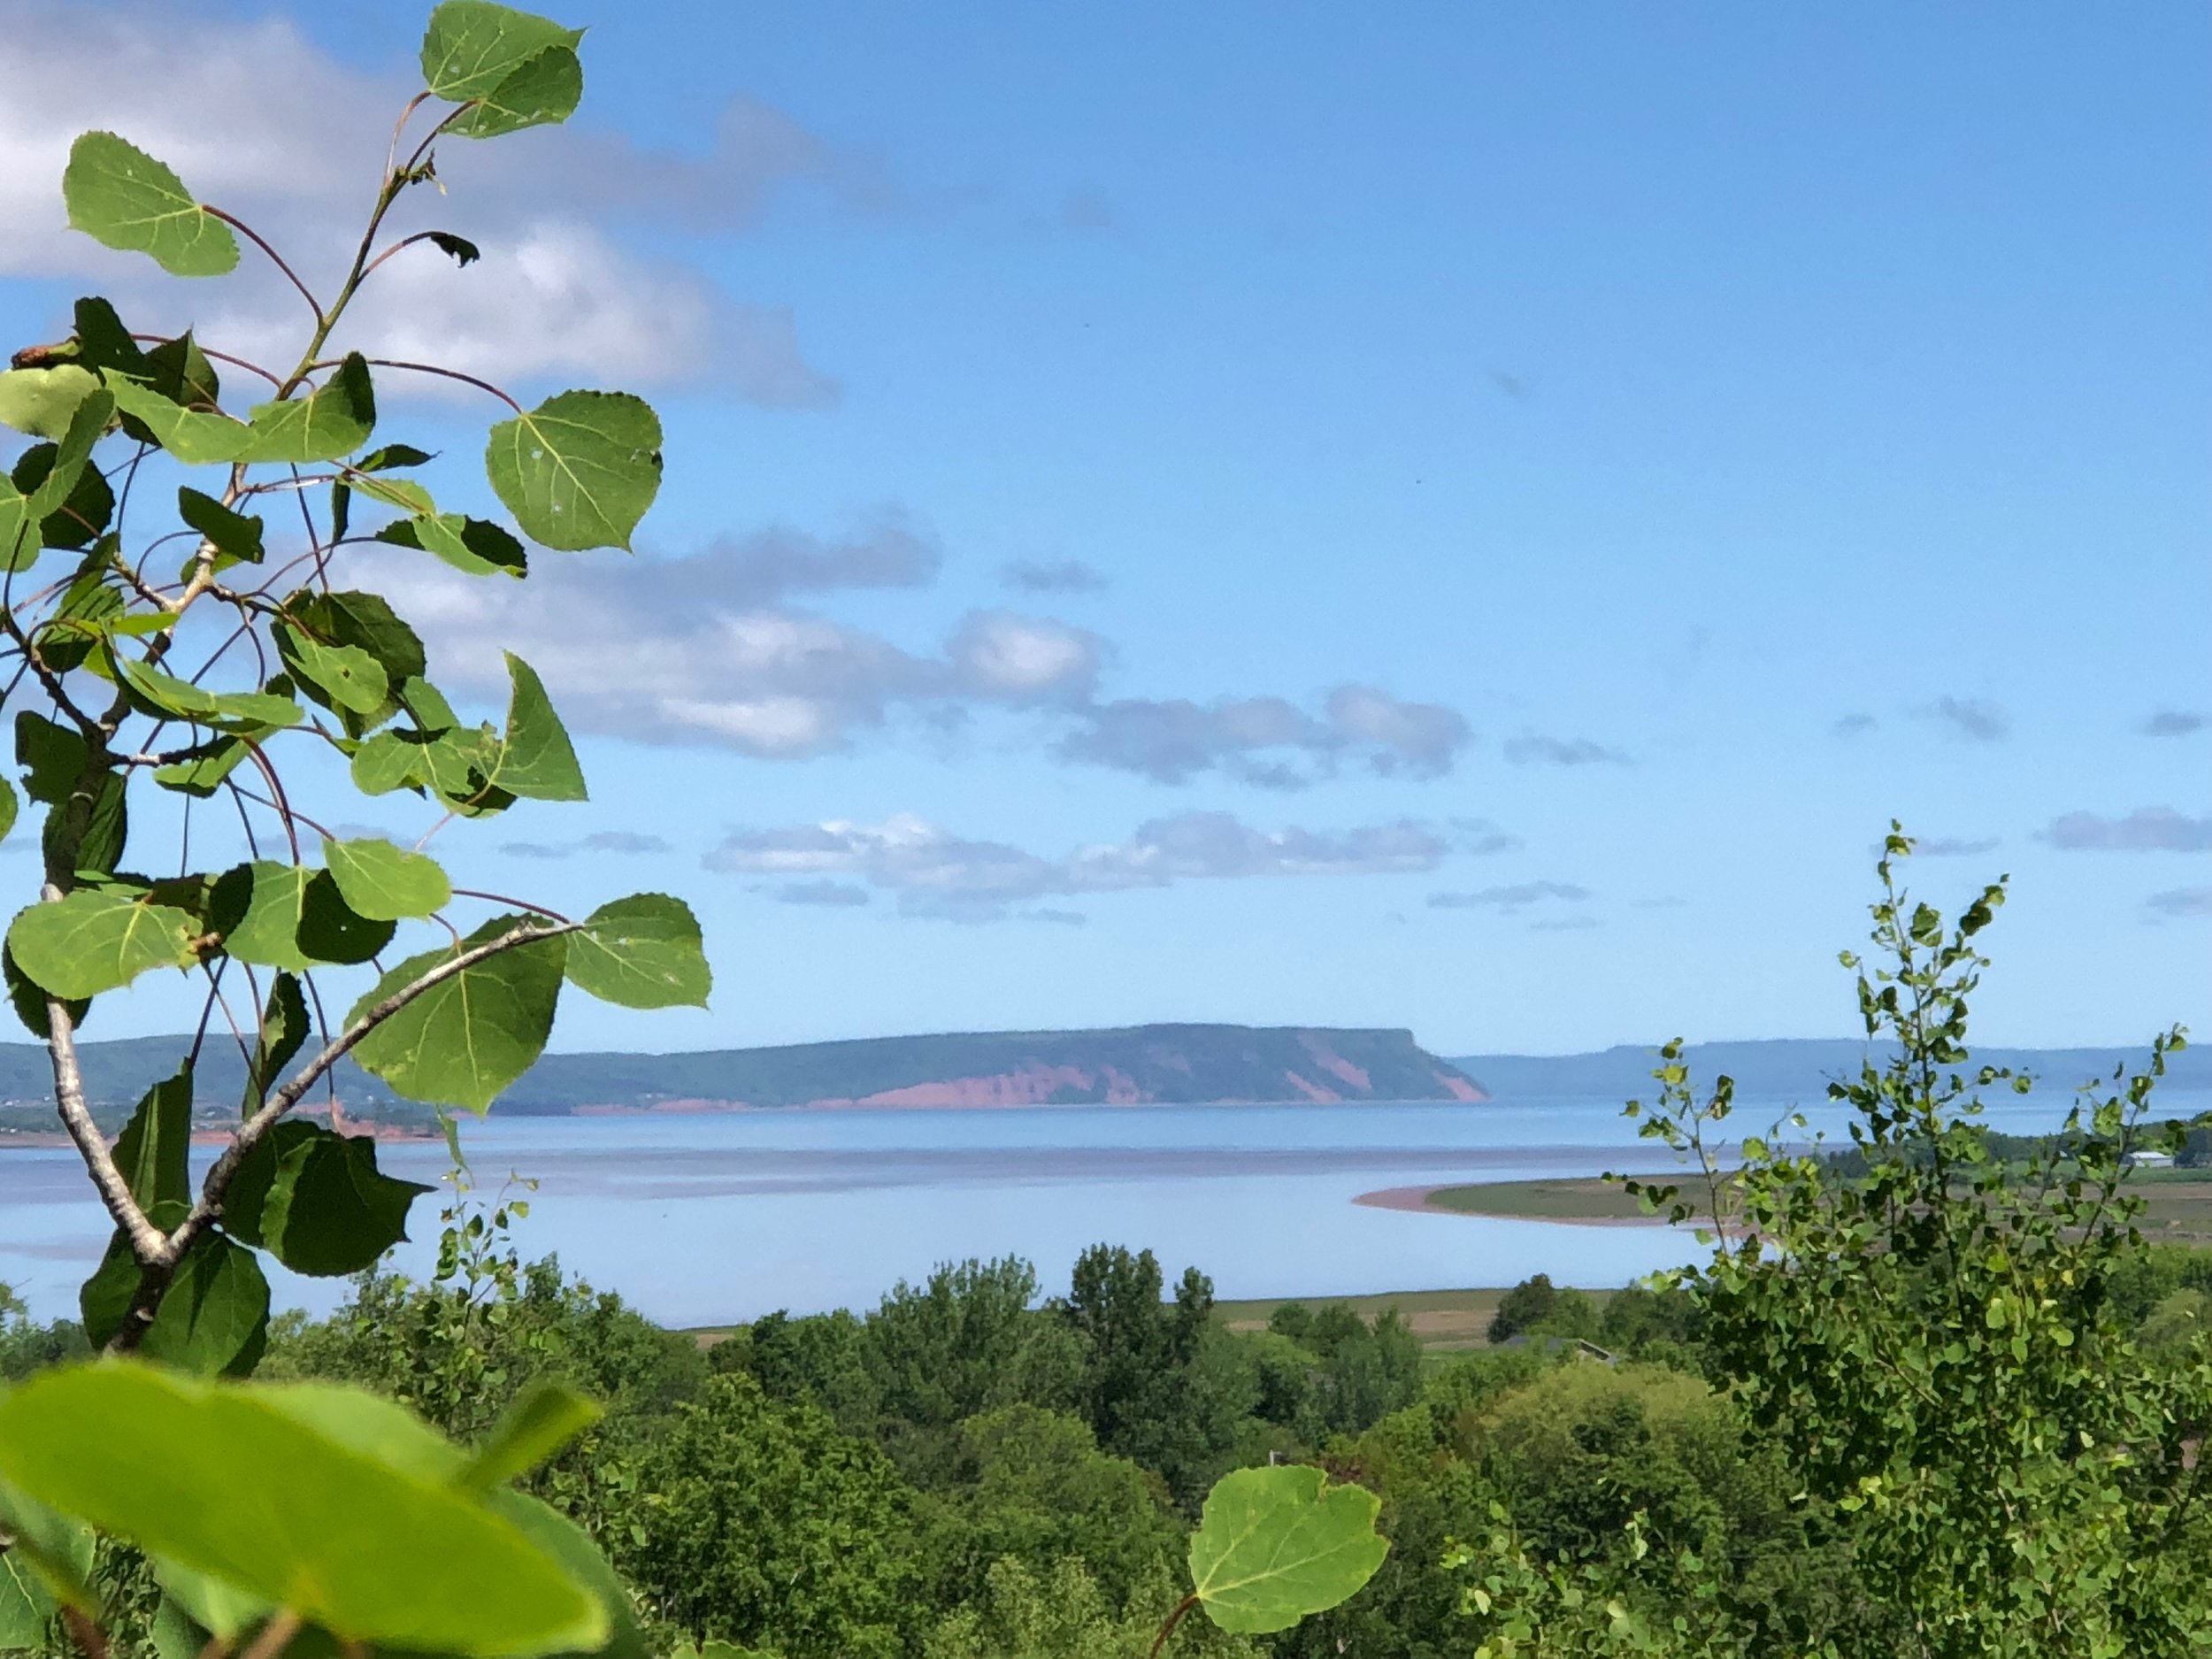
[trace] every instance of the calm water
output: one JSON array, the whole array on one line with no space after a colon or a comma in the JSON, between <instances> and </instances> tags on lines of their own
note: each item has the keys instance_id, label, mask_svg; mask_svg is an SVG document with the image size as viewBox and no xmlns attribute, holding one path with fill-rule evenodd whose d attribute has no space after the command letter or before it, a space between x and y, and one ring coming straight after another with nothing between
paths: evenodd
<instances>
[{"instance_id":1,"label":"calm water","mask_svg":"<svg viewBox=\"0 0 2212 1659\"><path fill-rule=\"evenodd\" d=\"M1614 1100L1525 1105L1049 1107L984 1111L853 1111L493 1119L464 1131L472 1166L488 1191L514 1170L541 1183L517 1240L526 1256L557 1251L564 1263L665 1322L687 1325L870 1304L899 1278L918 1279L942 1260L1018 1253L1035 1262L1048 1289L1062 1289L1076 1254L1101 1240L1156 1249L1171 1275L1190 1263L1210 1273L1222 1296L1325 1295L1513 1283L1538 1271L1586 1286L1617 1285L1694 1254L1694 1240L1658 1228L1578 1226L1396 1211L1353 1203L1358 1194L1392 1187L1660 1169L1664 1154L1639 1141ZM69 1311L106 1238L95 1199L73 1151L0 1151L0 1272L44 1317ZM385 1148L393 1172L434 1182L447 1162L442 1144ZM2051 1126L2060 1114L2040 1100L1993 1110L1992 1124L2019 1133ZM343 1286L288 1278L276 1289L286 1304L326 1309ZM426 1202L399 1265L419 1271L438 1224ZM2177 1115L2212 1107L2178 1091L2161 1107ZM1739 1123L1760 1129L1778 1107L1744 1107Z\"/></svg>"}]
</instances>

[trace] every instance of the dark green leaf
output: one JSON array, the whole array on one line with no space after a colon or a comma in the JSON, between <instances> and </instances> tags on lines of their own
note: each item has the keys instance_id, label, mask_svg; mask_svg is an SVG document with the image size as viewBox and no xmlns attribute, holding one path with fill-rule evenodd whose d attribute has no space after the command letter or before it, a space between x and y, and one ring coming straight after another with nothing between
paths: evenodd
<instances>
[{"instance_id":1,"label":"dark green leaf","mask_svg":"<svg viewBox=\"0 0 2212 1659\"><path fill-rule=\"evenodd\" d=\"M395 931L392 922L365 919L349 909L328 872L266 861L252 864L252 900L244 919L223 941L223 949L238 960L299 972L326 964L351 964L367 961L389 943Z\"/></svg>"},{"instance_id":2,"label":"dark green leaf","mask_svg":"<svg viewBox=\"0 0 2212 1659\"><path fill-rule=\"evenodd\" d=\"M584 32L563 27L548 19L484 0L445 0L431 13L421 49L420 64L426 87L435 96L454 103L467 103L488 96L526 62L549 47L564 47L572 51L581 42Z\"/></svg>"},{"instance_id":3,"label":"dark green leaf","mask_svg":"<svg viewBox=\"0 0 2212 1659\"><path fill-rule=\"evenodd\" d=\"M554 44L541 50L518 66L447 129L460 136L481 140L540 125L566 121L580 103L584 85L580 63L573 49Z\"/></svg>"},{"instance_id":4,"label":"dark green leaf","mask_svg":"<svg viewBox=\"0 0 2212 1659\"><path fill-rule=\"evenodd\" d=\"M19 798L14 787L0 777L0 840L4 840L12 829L18 818L19 809Z\"/></svg>"},{"instance_id":5,"label":"dark green leaf","mask_svg":"<svg viewBox=\"0 0 2212 1659\"><path fill-rule=\"evenodd\" d=\"M250 412L250 437L237 458L248 463L311 463L336 460L353 452L367 441L376 421L373 391L367 365L359 353L349 353L325 384L306 396L257 405Z\"/></svg>"},{"instance_id":6,"label":"dark green leaf","mask_svg":"<svg viewBox=\"0 0 2212 1659\"><path fill-rule=\"evenodd\" d=\"M480 258L480 251L473 242L453 234L441 231L426 232L428 241L456 260L457 265L464 267Z\"/></svg>"},{"instance_id":7,"label":"dark green leaf","mask_svg":"<svg viewBox=\"0 0 2212 1659\"><path fill-rule=\"evenodd\" d=\"M396 615L384 598L373 593L343 590L327 593L303 590L286 601L287 614L324 642L363 650L377 661L395 691L423 674L426 658L422 642L412 628Z\"/></svg>"},{"instance_id":8,"label":"dark green leaf","mask_svg":"<svg viewBox=\"0 0 2212 1659\"><path fill-rule=\"evenodd\" d=\"M492 486L526 534L549 548L563 550L629 546L629 536L656 496L661 472L661 426L649 404L629 394L570 390L545 400L534 411L497 424L491 431L485 460Z\"/></svg>"},{"instance_id":9,"label":"dark green leaf","mask_svg":"<svg viewBox=\"0 0 2212 1659\"><path fill-rule=\"evenodd\" d=\"M557 935L503 950L447 977L383 1022L352 1050L356 1061L406 1098L484 1112L499 1093L522 1075L541 1054L550 1031L561 983L567 937ZM348 1025L464 951L535 923L534 918L506 915L486 923L461 943L410 958L388 973L350 1011Z\"/></svg>"},{"instance_id":10,"label":"dark green leaf","mask_svg":"<svg viewBox=\"0 0 2212 1659\"><path fill-rule=\"evenodd\" d=\"M503 573L517 577L526 575L527 556L521 543L497 524L457 514L441 514L396 521L378 531L376 539L391 544L426 549L452 566L472 575Z\"/></svg>"},{"instance_id":11,"label":"dark green leaf","mask_svg":"<svg viewBox=\"0 0 2212 1659\"><path fill-rule=\"evenodd\" d=\"M195 530L230 560L258 564L264 557L264 523L258 517L237 513L214 498L188 487L179 488L179 512L187 526Z\"/></svg>"},{"instance_id":12,"label":"dark green leaf","mask_svg":"<svg viewBox=\"0 0 2212 1659\"><path fill-rule=\"evenodd\" d=\"M147 377L153 388L172 401L186 407L211 410L219 405L220 384L217 372L189 331L180 336L157 343L145 356L150 373Z\"/></svg>"},{"instance_id":13,"label":"dark green leaf","mask_svg":"<svg viewBox=\"0 0 2212 1659\"><path fill-rule=\"evenodd\" d=\"M192 1069L188 1063L177 1074L153 1086L143 1096L113 1146L112 1156L141 1209L150 1210L157 1202L189 1202L189 1185L188 1164L193 1093Z\"/></svg>"},{"instance_id":14,"label":"dark green leaf","mask_svg":"<svg viewBox=\"0 0 2212 1659\"><path fill-rule=\"evenodd\" d=\"M42 1042L50 1037L50 1028L46 994L32 983L15 963L12 951L0 944L0 975L4 975L8 998L18 1017L27 1031ZM81 1026L90 1004L88 1000L69 1000L66 1005L73 1026Z\"/></svg>"},{"instance_id":15,"label":"dark green leaf","mask_svg":"<svg viewBox=\"0 0 2212 1659\"><path fill-rule=\"evenodd\" d=\"M608 1615L563 1565L482 1500L411 1463L386 1422L403 1414L385 1402L326 1386L243 1388L211 1386L139 1364L109 1363L49 1370L0 1399L0 1471L28 1493L157 1556L175 1561L296 1614L343 1640L427 1653L485 1655L595 1649L610 1634ZM376 1421L365 1436L345 1436L339 1406Z\"/></svg>"},{"instance_id":16,"label":"dark green leaf","mask_svg":"<svg viewBox=\"0 0 2212 1659\"><path fill-rule=\"evenodd\" d=\"M116 504L112 489L97 467L81 466L65 498L39 520L37 541L48 549L77 549L88 546L108 526ZM51 472L58 453L56 445L42 444L27 449L12 468L12 483L26 498L42 499L42 487ZM27 516L32 509L27 499L23 511Z\"/></svg>"},{"instance_id":17,"label":"dark green leaf","mask_svg":"<svg viewBox=\"0 0 2212 1659\"><path fill-rule=\"evenodd\" d=\"M75 359L86 368L113 372L139 380L152 380L157 372L152 359L138 344L109 301L100 296L84 296L76 300L73 311Z\"/></svg>"},{"instance_id":18,"label":"dark green leaf","mask_svg":"<svg viewBox=\"0 0 2212 1659\"><path fill-rule=\"evenodd\" d=\"M87 132L75 139L62 182L70 225L114 249L145 252L171 274L191 277L223 275L236 267L239 248L231 229L201 206L170 168L111 133Z\"/></svg>"},{"instance_id":19,"label":"dark green leaf","mask_svg":"<svg viewBox=\"0 0 2212 1659\"><path fill-rule=\"evenodd\" d=\"M196 1237L173 1276L138 1350L145 1358L200 1375L246 1375L257 1365L265 1347L271 1293L254 1252L211 1229Z\"/></svg>"},{"instance_id":20,"label":"dark green leaf","mask_svg":"<svg viewBox=\"0 0 2212 1659\"><path fill-rule=\"evenodd\" d=\"M226 1197L225 1225L243 1241L266 1248L293 1271L312 1276L341 1276L365 1271L404 1237L407 1212L414 1198L432 1188L385 1175L378 1170L375 1142L368 1136L347 1136L297 1118L280 1123L257 1144L242 1164Z\"/></svg>"},{"instance_id":21,"label":"dark green leaf","mask_svg":"<svg viewBox=\"0 0 2212 1659\"><path fill-rule=\"evenodd\" d=\"M9 929L7 944L21 972L46 991L65 998L86 998L127 985L141 974L157 968L188 966L195 958L191 944L197 933L196 918L185 910L142 901L127 893L110 888L76 888L58 901L34 904L19 914Z\"/></svg>"},{"instance_id":22,"label":"dark green leaf","mask_svg":"<svg viewBox=\"0 0 2212 1659\"><path fill-rule=\"evenodd\" d=\"M63 726L38 713L24 710L16 715L16 752L18 762L27 769L26 791L33 800L51 805L65 801L88 768L89 752L85 740L74 727Z\"/></svg>"},{"instance_id":23,"label":"dark green leaf","mask_svg":"<svg viewBox=\"0 0 2212 1659\"><path fill-rule=\"evenodd\" d=\"M357 914L373 920L396 920L431 916L450 901L451 889L446 874L434 860L423 854L403 850L384 839L366 838L345 841L326 840L322 845L326 866L348 904Z\"/></svg>"},{"instance_id":24,"label":"dark green leaf","mask_svg":"<svg viewBox=\"0 0 2212 1659\"><path fill-rule=\"evenodd\" d=\"M248 1065L246 1091L241 1105L241 1118L251 1118L263 1106L283 1070L302 1048L311 1029L300 981L289 972L280 972L275 976L261 1019L255 1049Z\"/></svg>"},{"instance_id":25,"label":"dark green leaf","mask_svg":"<svg viewBox=\"0 0 2212 1659\"><path fill-rule=\"evenodd\" d=\"M370 473L374 473L396 468L423 465L435 457L432 453L401 442L381 446L352 464L355 471Z\"/></svg>"},{"instance_id":26,"label":"dark green leaf","mask_svg":"<svg viewBox=\"0 0 2212 1659\"><path fill-rule=\"evenodd\" d=\"M96 875L111 874L116 870L127 844L128 830L127 794L124 780L119 772L103 772L73 786L66 798L50 810L42 830L42 850L47 867Z\"/></svg>"},{"instance_id":27,"label":"dark green leaf","mask_svg":"<svg viewBox=\"0 0 2212 1659\"><path fill-rule=\"evenodd\" d=\"M684 902L664 895L642 894L611 902L596 910L571 940L565 971L569 981L593 996L622 1006L641 1009L706 1005L712 981L697 922Z\"/></svg>"}]
</instances>

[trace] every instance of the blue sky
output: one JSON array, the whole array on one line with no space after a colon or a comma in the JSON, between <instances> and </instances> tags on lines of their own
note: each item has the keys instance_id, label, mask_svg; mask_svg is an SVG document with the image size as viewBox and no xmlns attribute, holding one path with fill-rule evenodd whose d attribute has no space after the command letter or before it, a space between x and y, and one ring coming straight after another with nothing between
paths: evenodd
<instances>
[{"instance_id":1,"label":"blue sky","mask_svg":"<svg viewBox=\"0 0 2212 1659\"><path fill-rule=\"evenodd\" d=\"M2204 442L2212 425L2212 17L2200 7L1404 7L685 5L561 9L590 29L578 123L446 164L440 221L486 242L483 267L423 269L370 319L528 391L632 386L664 415L668 481L632 560L542 555L526 588L495 594L393 572L464 687L501 639L544 667L583 747L595 798L441 837L459 877L573 905L641 886L681 892L701 910L719 983L710 1015L569 1010L558 1047L698 1047L933 1030L1195 1019L1406 1025L1444 1053L1846 1032L1853 1005L1833 953L1862 937L1873 846L1891 816L1947 849L1914 878L1947 902L2004 870L2016 879L1982 1007L1992 1041L2132 1042L2176 1018L2212 1029L2212 511ZM332 264L328 178L365 194L419 31L412 7L12 9L9 64L69 88L2 114L0 322L43 339L91 280L173 319L262 338L284 296L159 289L54 229L58 148L77 126L109 123ZM386 425L468 454L488 409L386 396ZM211 98L236 117L228 159L190 125ZM181 67L157 42L181 16L197 29ZM125 1018L173 1025L158 994Z\"/></svg>"}]
</instances>

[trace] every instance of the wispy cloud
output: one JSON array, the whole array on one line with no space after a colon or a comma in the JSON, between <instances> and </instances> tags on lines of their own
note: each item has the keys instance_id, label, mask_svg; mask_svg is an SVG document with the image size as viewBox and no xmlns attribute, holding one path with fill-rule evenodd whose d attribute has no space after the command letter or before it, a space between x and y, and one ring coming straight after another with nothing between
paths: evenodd
<instances>
[{"instance_id":1,"label":"wispy cloud","mask_svg":"<svg viewBox=\"0 0 2212 1659\"><path fill-rule=\"evenodd\" d=\"M1087 594L1102 591L1110 585L1104 576L1088 565L1073 559L1049 563L1018 561L1002 566L1000 574L1002 584L1014 591L1035 595Z\"/></svg>"},{"instance_id":2,"label":"wispy cloud","mask_svg":"<svg viewBox=\"0 0 2212 1659\"><path fill-rule=\"evenodd\" d=\"M2175 918L2212 917L2212 886L2170 889L2153 894L2145 901L2147 907L2162 915Z\"/></svg>"},{"instance_id":3,"label":"wispy cloud","mask_svg":"<svg viewBox=\"0 0 2212 1659\"><path fill-rule=\"evenodd\" d=\"M1993 837L1968 839L1955 837L1914 837L1914 850L1918 856L1931 857L1955 857L1977 856L1991 851L2001 844L2000 838Z\"/></svg>"},{"instance_id":4,"label":"wispy cloud","mask_svg":"<svg viewBox=\"0 0 2212 1659\"><path fill-rule=\"evenodd\" d=\"M1576 767L1595 764L1627 765L1632 764L1628 754L1586 738L1565 739L1534 733L1525 733L1507 741L1502 747L1505 758L1513 764L1540 764Z\"/></svg>"},{"instance_id":5,"label":"wispy cloud","mask_svg":"<svg viewBox=\"0 0 2212 1659\"><path fill-rule=\"evenodd\" d=\"M2212 850L2212 816L2192 818L2167 806L2139 808L2123 818L2108 818L2087 811L2071 812L2053 820L2038 836L2055 847L2064 850L2200 852Z\"/></svg>"},{"instance_id":6,"label":"wispy cloud","mask_svg":"<svg viewBox=\"0 0 2212 1659\"><path fill-rule=\"evenodd\" d=\"M803 906L843 908L864 906L871 902L867 888L859 886L829 879L789 882L774 890L773 896L780 903Z\"/></svg>"},{"instance_id":7,"label":"wispy cloud","mask_svg":"<svg viewBox=\"0 0 2212 1659\"><path fill-rule=\"evenodd\" d=\"M559 842L514 841L502 844L499 849L504 856L534 859L562 859L581 853L597 852L624 856L664 854L673 850L670 843L657 835L622 831L604 831L588 834L577 840Z\"/></svg>"},{"instance_id":8,"label":"wispy cloud","mask_svg":"<svg viewBox=\"0 0 2212 1659\"><path fill-rule=\"evenodd\" d=\"M1370 686L1346 685L1332 690L1317 715L1277 696L1226 699L1203 704L1186 699L1119 699L1078 710L1076 728L1059 742L1056 752L1064 760L1137 773L1162 783L1180 784L1213 771L1262 787L1302 788L1348 758L1378 774L1430 779L1448 771L1473 736L1464 718L1443 705L1402 701Z\"/></svg>"},{"instance_id":9,"label":"wispy cloud","mask_svg":"<svg viewBox=\"0 0 2212 1659\"><path fill-rule=\"evenodd\" d=\"M2139 734L2157 738L2171 738L2193 735L2212 725L2212 716L2201 712L2170 710L2161 710L2147 717L2137 728Z\"/></svg>"},{"instance_id":10,"label":"wispy cloud","mask_svg":"<svg viewBox=\"0 0 2212 1659\"><path fill-rule=\"evenodd\" d=\"M1192 812L1146 822L1125 841L1085 847L1060 856L1041 856L1008 843L958 836L916 816L901 814L874 825L837 821L731 833L703 861L710 870L814 883L858 882L895 895L902 914L974 924L1010 919L1036 901L1170 887L1184 881L1425 872L1438 867L1452 848L1436 831L1408 820L1330 833L1300 828L1261 831L1225 812Z\"/></svg>"},{"instance_id":11,"label":"wispy cloud","mask_svg":"<svg viewBox=\"0 0 2212 1659\"><path fill-rule=\"evenodd\" d=\"M1878 729L1879 722L1873 715L1863 712L1851 712L1839 717L1830 728L1832 735L1839 738L1854 738Z\"/></svg>"},{"instance_id":12,"label":"wispy cloud","mask_svg":"<svg viewBox=\"0 0 2212 1659\"><path fill-rule=\"evenodd\" d=\"M1429 908L1441 910L1486 909L1509 914L1543 902L1583 902L1592 896L1588 889L1579 885L1545 879L1517 884L1494 886L1474 891L1441 891L1430 894L1426 902Z\"/></svg>"},{"instance_id":13,"label":"wispy cloud","mask_svg":"<svg viewBox=\"0 0 2212 1659\"><path fill-rule=\"evenodd\" d=\"M1914 710L1915 714L1947 730L1953 735L1977 743L2001 741L2010 734L2011 720L2008 711L1995 703L1982 699L1963 699L1947 695Z\"/></svg>"}]
</instances>

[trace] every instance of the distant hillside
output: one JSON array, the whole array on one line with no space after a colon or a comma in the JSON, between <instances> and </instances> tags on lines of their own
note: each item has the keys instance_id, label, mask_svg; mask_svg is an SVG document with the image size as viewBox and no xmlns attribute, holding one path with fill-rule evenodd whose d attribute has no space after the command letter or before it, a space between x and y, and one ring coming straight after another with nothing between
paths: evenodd
<instances>
[{"instance_id":1,"label":"distant hillside","mask_svg":"<svg viewBox=\"0 0 2212 1659\"><path fill-rule=\"evenodd\" d=\"M1409 1031L1164 1025L1111 1030L945 1034L664 1055L608 1053L548 1056L497 1102L495 1111L554 1116L580 1110L704 1105L795 1106L826 1103L969 1107L1078 1102L1479 1100L1482 1094L1455 1067L1420 1048ZM152 1038L82 1044L81 1059L88 1096L110 1116L126 1109L175 1061L181 1039ZM33 1126L24 1109L47 1109L51 1077L45 1049L32 1043L0 1044L0 1097L14 1126ZM203 1112L233 1112L244 1084L235 1046L210 1040L195 1082ZM419 1116L367 1075L348 1065L339 1078L339 1095L349 1110L371 1117Z\"/></svg>"},{"instance_id":2,"label":"distant hillside","mask_svg":"<svg viewBox=\"0 0 2212 1659\"><path fill-rule=\"evenodd\" d=\"M1649 1074L1658 1063L1657 1046L1620 1045L1597 1052L1563 1056L1479 1055L1455 1057L1451 1063L1476 1080L1487 1094L1502 1102L1560 1098L1649 1098L1656 1087ZM1686 1054L1694 1079L1707 1083L1724 1071L1735 1079L1740 1094L1753 1098L1806 1102L1822 1100L1828 1079L1855 1075L1868 1050L1864 1042L1847 1039L1754 1041L1689 1045ZM2024 1070L2041 1079L2038 1093L2065 1091L2093 1077L2108 1077L2117 1064L2140 1064L2148 1048L1975 1049L1974 1063ZM2171 1060L2166 1083L2178 1088L2212 1088L2212 1048L2187 1049Z\"/></svg>"}]
</instances>

